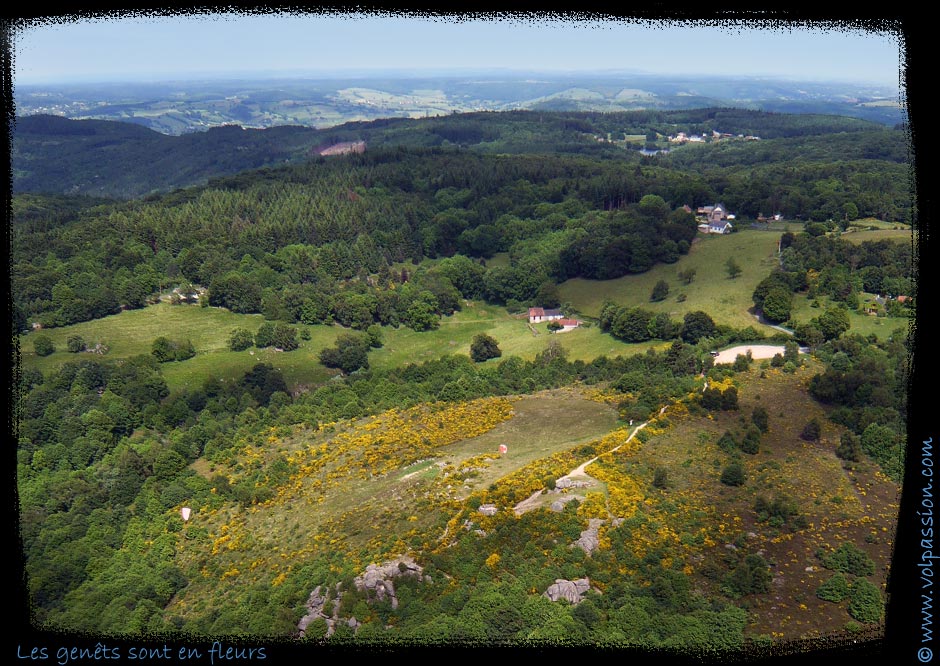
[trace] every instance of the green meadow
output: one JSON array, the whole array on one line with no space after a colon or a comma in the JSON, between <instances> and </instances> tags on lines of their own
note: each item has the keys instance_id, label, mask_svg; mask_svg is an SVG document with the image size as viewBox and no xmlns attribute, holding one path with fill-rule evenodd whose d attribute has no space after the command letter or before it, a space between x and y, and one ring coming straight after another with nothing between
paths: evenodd
<instances>
[{"instance_id":1,"label":"green meadow","mask_svg":"<svg viewBox=\"0 0 940 666\"><path fill-rule=\"evenodd\" d=\"M906 317L881 317L865 314L861 314L853 310L849 310L850 329L848 333L857 333L864 336L874 334L881 340L888 338L896 329L901 328L906 331L911 323L911 319ZM827 307L836 307L836 303L825 297L818 298L819 306L818 308L812 306L812 300L801 294L796 294L793 300L793 307L791 311L791 321L803 323L821 315ZM863 301L871 297L869 295L864 295Z\"/></svg>"},{"instance_id":2,"label":"green meadow","mask_svg":"<svg viewBox=\"0 0 940 666\"><path fill-rule=\"evenodd\" d=\"M161 336L191 340L197 352L194 358L161 366L171 391L201 384L208 375L232 381L259 362L271 363L282 372L290 385L294 387L319 383L335 373L318 363L319 351L333 344L343 329L338 326L296 326L311 333L296 351L280 352L270 348L231 352L227 346L232 329L241 327L256 332L264 320L261 315L236 314L221 308L161 303L138 310L130 310L98 320L40 331L51 338L57 350L48 357L38 357L32 348L36 330L19 336L23 365L45 372L87 354L70 354L66 348L68 337L79 334L90 348L100 343L109 347L107 358L121 358L150 353L153 340ZM725 236L698 236L689 253L673 265L658 265L646 273L605 281L572 279L559 286L562 301L567 302L582 316L597 317L604 300L666 313L679 321L688 312L706 310L716 322L741 327L751 325L770 334L774 329L760 325L749 311L753 289L777 263L776 251L779 232L747 230ZM569 359L588 361L597 357L641 353L650 348L663 348L667 343L626 344L606 334L590 323L573 331L551 334L544 323L530 326L525 315L510 315L505 308L478 301L466 301L462 310L441 319L439 329L419 333L405 327L383 329L384 346L369 353L370 363L373 368L389 369L411 362L422 362L450 354L468 354L473 336L484 332L496 338L504 358L512 355L531 360L554 339L566 350ZM852 331L885 339L898 327L907 327L908 319L875 317L851 312ZM813 308L805 296L794 297L793 320L807 321L824 310ZM669 295L664 301L652 303L648 296L660 278L670 285ZM860 240L886 234L911 234L907 230L856 231L846 235ZM725 262L727 256L733 256L743 271L735 280L728 277ZM676 274L690 267L697 272L691 284L685 285ZM508 261L506 256L497 256L493 262Z\"/></svg>"},{"instance_id":3,"label":"green meadow","mask_svg":"<svg viewBox=\"0 0 940 666\"><path fill-rule=\"evenodd\" d=\"M900 229L892 228L880 228L875 230L863 229L854 229L850 231L843 232L839 237L853 243L858 244L868 241L891 240L902 242L913 242L914 236L909 228Z\"/></svg>"},{"instance_id":4,"label":"green meadow","mask_svg":"<svg viewBox=\"0 0 940 666\"><path fill-rule=\"evenodd\" d=\"M699 235L693 243L690 252L673 265L657 265L646 273L626 276L612 280L600 281L577 278L563 283L559 288L562 301L571 303L574 308L586 316L597 317L605 300L611 300L619 305L639 306L654 312L666 312L679 321L689 311L706 311L718 323L742 327L751 325L770 334L774 329L759 325L748 309L753 307L752 294L756 285L779 263L776 254L780 232L744 230L730 235ZM663 302L650 302L650 294L658 280L665 280L669 286L669 294ZM728 277L726 260L732 256L741 268L741 274L733 280ZM678 278L677 272L692 268L696 271L693 281L687 285Z\"/></svg>"},{"instance_id":5,"label":"green meadow","mask_svg":"<svg viewBox=\"0 0 940 666\"><path fill-rule=\"evenodd\" d=\"M889 229L892 230L906 230L910 232L911 228L909 224L893 221L885 221L874 218L865 218L850 222L847 229L862 230L866 230L874 227L879 230Z\"/></svg>"},{"instance_id":6,"label":"green meadow","mask_svg":"<svg viewBox=\"0 0 940 666\"><path fill-rule=\"evenodd\" d=\"M282 372L289 385L296 387L321 382L335 373L319 364L318 355L322 349L332 345L344 329L338 326L296 326L309 331L311 340L300 340L300 348L289 352L278 352L271 348L233 352L228 349L228 340L232 330L240 327L256 332L264 320L261 315L235 314L223 309L161 303L138 310L132 310L98 320L40 331L52 339L56 352L46 357L36 356L33 347L36 331L19 336L22 364L47 372L69 361L92 356L88 353L74 354L67 351L67 339L73 335L80 335L90 348L99 342L109 348L106 358L124 358L140 354L150 354L153 340L161 336L192 340L197 355L189 360L162 364L162 370L171 391L199 385L210 375L229 380L236 379L258 362L270 363ZM610 356L641 352L665 343L625 344L591 326L563 333L549 333L546 322L530 328L526 317L509 315L504 308L477 302L467 302L463 310L441 320L439 329L419 333L405 327L383 329L384 346L370 352L370 366L380 369L388 369L412 362L422 362L450 354L469 354L472 338L483 331L496 338L504 357L514 355L529 360L545 349L550 339L557 340L572 359L590 360L602 355Z\"/></svg>"},{"instance_id":7,"label":"green meadow","mask_svg":"<svg viewBox=\"0 0 940 666\"><path fill-rule=\"evenodd\" d=\"M449 317L442 318L440 327L434 331L416 332L408 328L384 329L385 342L384 347L371 353L370 361L374 368L391 368L410 362L421 362L454 353L469 355L471 341L478 333L486 333L496 339L504 357L513 356L530 359L545 349L550 339L556 340L568 353L570 360L590 360L602 355L611 356L645 351L652 344L632 345L621 342L602 332L595 326L584 327L563 333L549 333L546 323L536 324L530 329L526 315L509 315L505 308L471 301L469 306ZM489 363L496 363L499 359L492 359Z\"/></svg>"},{"instance_id":8,"label":"green meadow","mask_svg":"<svg viewBox=\"0 0 940 666\"><path fill-rule=\"evenodd\" d=\"M162 336L174 339L189 339L196 350L196 356L185 361L164 363L161 368L171 391L201 384L207 376L214 376L224 379L236 379L258 362L268 362L281 370L290 384L309 383L325 380L331 373L316 360L319 350L332 344L341 329L323 326L310 326L311 340L301 342L300 348L292 352L277 352L270 348L233 352L228 349L228 340L233 328L243 328L256 332L264 320L261 315L236 314L221 308L161 303L137 310L129 310L104 318L63 327L32 332L19 336L22 364L47 372L69 361L94 355L87 353L72 354L67 351L67 339L74 335L80 335L90 349L99 343L109 348L105 358L124 358L141 354L150 354L153 340ZM32 341L40 332L52 339L56 352L46 357L39 357L35 354Z\"/></svg>"}]
</instances>

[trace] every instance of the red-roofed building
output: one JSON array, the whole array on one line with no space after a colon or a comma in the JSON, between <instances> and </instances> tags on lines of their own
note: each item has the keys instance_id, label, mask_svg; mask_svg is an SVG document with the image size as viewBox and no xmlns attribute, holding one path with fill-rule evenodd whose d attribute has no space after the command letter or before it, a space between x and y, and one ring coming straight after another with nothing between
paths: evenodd
<instances>
[{"instance_id":1,"label":"red-roofed building","mask_svg":"<svg viewBox=\"0 0 940 666\"><path fill-rule=\"evenodd\" d=\"M538 322L562 319L563 315L560 310L554 309L545 309L537 307L529 308L529 322L532 323L540 323Z\"/></svg>"}]
</instances>

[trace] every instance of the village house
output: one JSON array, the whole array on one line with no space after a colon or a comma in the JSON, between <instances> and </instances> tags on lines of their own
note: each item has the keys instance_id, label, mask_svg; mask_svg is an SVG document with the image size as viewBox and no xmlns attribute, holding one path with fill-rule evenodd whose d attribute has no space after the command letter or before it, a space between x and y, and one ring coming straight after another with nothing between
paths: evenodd
<instances>
[{"instance_id":1,"label":"village house","mask_svg":"<svg viewBox=\"0 0 940 666\"><path fill-rule=\"evenodd\" d=\"M529 308L529 323L539 323L543 321L559 320L563 318L563 315L561 311L556 309L545 309L538 307Z\"/></svg>"},{"instance_id":2,"label":"village house","mask_svg":"<svg viewBox=\"0 0 940 666\"><path fill-rule=\"evenodd\" d=\"M562 318L557 321L562 327L558 332L566 332L574 329L579 327L581 322L579 320L575 319Z\"/></svg>"},{"instance_id":3,"label":"village house","mask_svg":"<svg viewBox=\"0 0 940 666\"><path fill-rule=\"evenodd\" d=\"M707 224L707 233L713 233L724 234L731 233L733 229L733 225L727 220L723 220L719 221L712 221Z\"/></svg>"},{"instance_id":4,"label":"village house","mask_svg":"<svg viewBox=\"0 0 940 666\"><path fill-rule=\"evenodd\" d=\"M699 230L705 233L718 233L723 234L730 233L733 227L730 221L736 218L734 215L728 212L727 208L719 203L712 206L705 206L697 209L697 215L700 221L698 226Z\"/></svg>"}]
</instances>

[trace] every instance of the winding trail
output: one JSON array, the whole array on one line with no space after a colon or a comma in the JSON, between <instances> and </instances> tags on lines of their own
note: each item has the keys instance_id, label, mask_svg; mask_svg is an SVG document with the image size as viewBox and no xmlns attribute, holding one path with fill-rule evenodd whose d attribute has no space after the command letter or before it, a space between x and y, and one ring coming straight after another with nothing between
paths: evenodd
<instances>
[{"instance_id":1,"label":"winding trail","mask_svg":"<svg viewBox=\"0 0 940 666\"><path fill-rule=\"evenodd\" d=\"M752 314L759 323L788 334L792 336L795 332L791 329L776 324L772 324L763 317L762 313Z\"/></svg>"},{"instance_id":2,"label":"winding trail","mask_svg":"<svg viewBox=\"0 0 940 666\"><path fill-rule=\"evenodd\" d=\"M564 479L568 479L574 476L582 476L589 477L585 471L586 467L597 460L601 456L595 456L595 457L587 461L556 481L560 481ZM617 451L625 444L630 442L637 433L640 430L648 424L645 422L636 427L627 439L621 444L611 449L610 453Z\"/></svg>"},{"instance_id":3,"label":"winding trail","mask_svg":"<svg viewBox=\"0 0 940 666\"><path fill-rule=\"evenodd\" d=\"M556 484L566 480L575 480L575 476L580 480L593 480L593 477L587 474L585 470L587 466L596 461L601 456L599 455L583 463L565 475L556 480ZM540 489L514 507L514 511L516 515L521 515L530 510L534 509L541 503L539 499L543 493L544 489ZM621 444L610 450L609 453L613 453L619 449L625 444L629 443L638 432L648 424L645 422L636 427L627 439ZM665 406L660 412L660 415L665 410Z\"/></svg>"}]
</instances>

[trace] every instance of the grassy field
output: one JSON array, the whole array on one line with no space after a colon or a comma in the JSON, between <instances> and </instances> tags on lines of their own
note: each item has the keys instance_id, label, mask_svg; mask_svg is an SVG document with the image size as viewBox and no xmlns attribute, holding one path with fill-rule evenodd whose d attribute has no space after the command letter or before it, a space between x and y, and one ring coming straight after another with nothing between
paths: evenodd
<instances>
[{"instance_id":1,"label":"grassy field","mask_svg":"<svg viewBox=\"0 0 940 666\"><path fill-rule=\"evenodd\" d=\"M843 232L840 237L845 240L857 244L867 241L890 240L894 240L900 242L913 242L914 236L910 229L881 228L876 230L860 229Z\"/></svg>"},{"instance_id":2,"label":"grassy field","mask_svg":"<svg viewBox=\"0 0 940 666\"><path fill-rule=\"evenodd\" d=\"M19 337L24 365L48 372L66 362L89 355L68 353L66 346L68 337L79 334L90 347L101 341L111 349L105 358L123 358L140 354L150 354L153 340L161 336L191 340L197 352L195 357L186 361L166 363L161 367L171 390L200 385L210 375L226 379L238 378L258 362L269 362L282 372L289 385L294 387L319 383L333 373L319 363L318 356L322 349L332 345L344 329L338 326L297 326L310 332L311 340L300 341L300 348L290 352L278 352L270 348L233 352L228 350L228 339L232 330L239 327L256 332L264 320L260 315L234 314L224 309L177 306L161 303L143 309L128 311L98 320L41 331L53 340L56 351L48 357L38 357L33 350L33 340L39 332L30 332ZM483 331L496 338L504 357L515 355L529 360L546 347L550 338L558 340L571 359L590 360L602 355L610 356L643 352L650 347L662 347L665 343L626 344L604 334L596 327L586 327L564 333L550 334L545 323L534 326L534 335L525 317L510 316L504 308L469 301L465 308L452 316L443 318L438 329L420 333L404 327L384 329L384 347L370 352L370 366L381 369L393 368L410 362L421 362L456 353L469 355L472 338Z\"/></svg>"},{"instance_id":3,"label":"grassy field","mask_svg":"<svg viewBox=\"0 0 940 666\"><path fill-rule=\"evenodd\" d=\"M610 299L620 305L641 306L654 312L667 312L675 319L681 319L686 313L699 310L708 312L716 322L741 327L752 325L769 333L774 331L768 327L762 327L747 310L753 306L752 293L757 284L777 265L776 251L780 233L746 230L728 235L699 235L688 254L674 264L656 266L648 272L605 281L574 279L563 283L559 289L562 301L569 302L580 312L587 316L597 317L604 299ZM668 297L660 303L651 303L649 297L654 285L661 279L666 281L670 288ZM733 256L742 269L741 274L734 280L728 278L725 263L728 256ZM689 268L697 270L693 282L687 286L678 279L677 272ZM687 297L683 303L676 299L681 293Z\"/></svg>"},{"instance_id":4,"label":"grassy field","mask_svg":"<svg viewBox=\"0 0 940 666\"><path fill-rule=\"evenodd\" d=\"M472 338L479 333L487 333L496 339L504 357L513 356L530 359L546 348L549 339L555 339L567 350L569 359L590 360L602 355L610 356L642 352L654 344L629 345L601 332L596 326L576 329L568 332L552 334L548 332L547 323L533 325L537 334L533 334L526 317L509 315L504 308L477 302L470 302L470 306L441 321L441 326L436 330L419 333L407 328L385 329L385 345L370 354L371 364L378 368L390 368L410 362L417 362L438 358L443 354L456 353L469 355Z\"/></svg>"},{"instance_id":5,"label":"grassy field","mask_svg":"<svg viewBox=\"0 0 940 666\"><path fill-rule=\"evenodd\" d=\"M472 439L459 442L448 448L446 459L454 464L482 453L496 452L500 444L507 444L508 451L490 464L475 480L475 486L483 487L533 461L579 444L593 440L614 429L617 424L617 413L608 405L583 399L574 389L561 389L522 397L514 406L515 416L489 432Z\"/></svg>"},{"instance_id":6,"label":"grassy field","mask_svg":"<svg viewBox=\"0 0 940 666\"><path fill-rule=\"evenodd\" d=\"M98 320L40 331L52 339L56 349L52 355L41 358L34 353L32 341L39 332L30 332L20 337L23 365L47 372L65 363L89 355L68 353L66 345L68 337L79 334L90 348L100 342L110 348L105 358L124 358L140 354L150 354L153 340L161 336L192 340L197 355L188 361L164 363L162 369L170 390L177 390L189 386L200 386L208 375L231 380L238 377L258 362L269 362L281 370L290 384L311 383L325 379L330 374L317 360L317 355L323 347L331 345L341 330L335 327L310 326L311 340L301 342L300 349L287 353L256 349L234 352L228 350L228 339L233 329L240 327L256 332L264 320L260 315L235 314L225 309L161 303L138 310L132 310Z\"/></svg>"},{"instance_id":7,"label":"grassy field","mask_svg":"<svg viewBox=\"0 0 940 666\"><path fill-rule=\"evenodd\" d=\"M903 229L909 231L911 230L910 225L902 222L893 222L885 221L874 218L864 218L849 223L849 229L864 230L874 226L878 229Z\"/></svg>"},{"instance_id":8,"label":"grassy field","mask_svg":"<svg viewBox=\"0 0 940 666\"><path fill-rule=\"evenodd\" d=\"M911 322L909 318L889 317L880 317L863 314L849 310L850 328L849 333L856 333L867 336L873 333L880 339L885 339L899 328L907 330ZM805 295L794 295L791 319L797 322L806 322L822 314L826 308L836 304L824 296L817 299L821 305L818 309L811 306L812 300Z\"/></svg>"}]
</instances>

